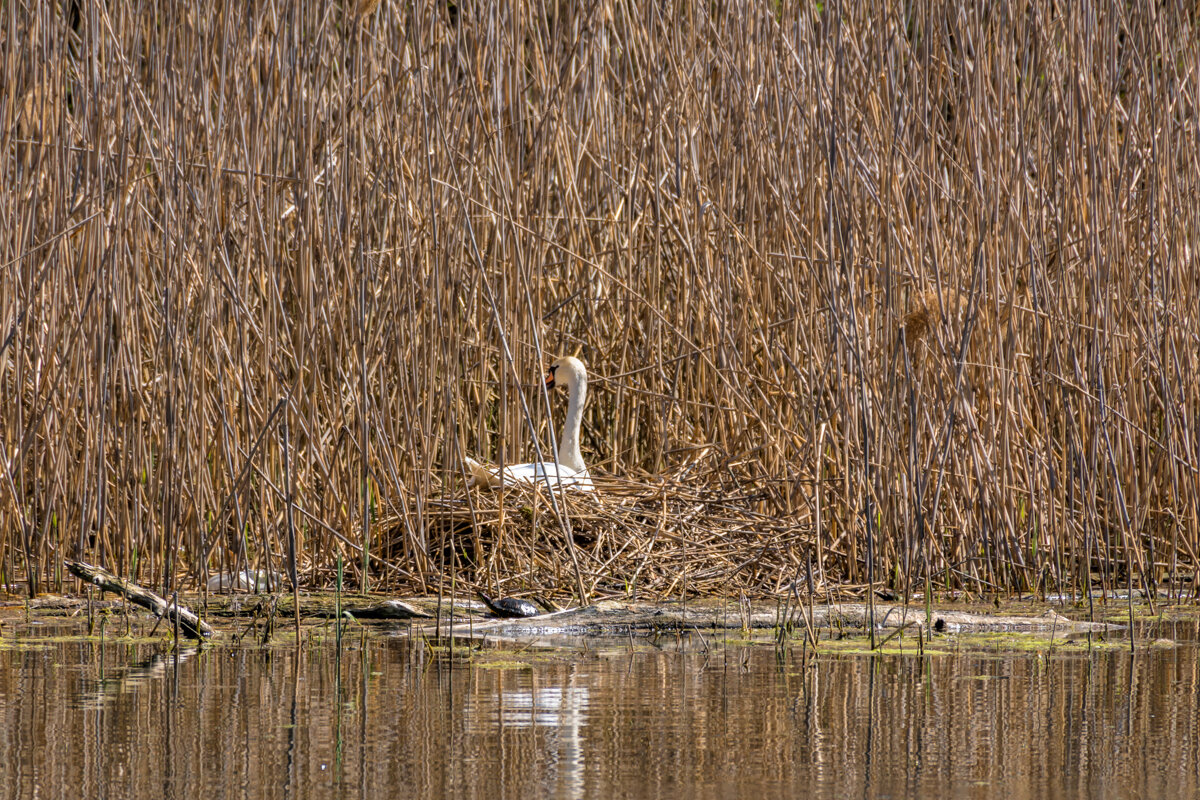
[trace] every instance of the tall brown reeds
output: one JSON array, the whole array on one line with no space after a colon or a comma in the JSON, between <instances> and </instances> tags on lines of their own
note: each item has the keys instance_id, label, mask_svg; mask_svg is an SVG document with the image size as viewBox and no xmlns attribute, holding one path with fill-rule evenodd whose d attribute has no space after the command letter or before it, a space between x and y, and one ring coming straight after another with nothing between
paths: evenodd
<instances>
[{"instance_id":1,"label":"tall brown reeds","mask_svg":"<svg viewBox=\"0 0 1200 800\"><path fill-rule=\"evenodd\" d=\"M1200 532L1200 271L1200 43L1195 4L904 3L384 3L366 13L357 2L161 4L11 0L0 7L0 582L11 591L63 588L62 556L85 558L157 586L192 586L216 569L282 568L291 545L309 585L330 584L340 554L351 584L431 590L453 580L534 589L771 592L792 582L1055 592L1163 587L1195 593ZM541 365L555 353L580 354L593 374L585 420L584 457L618 486L593 498L496 497L463 492L461 456L526 461L563 407L539 389Z\"/></svg>"}]
</instances>

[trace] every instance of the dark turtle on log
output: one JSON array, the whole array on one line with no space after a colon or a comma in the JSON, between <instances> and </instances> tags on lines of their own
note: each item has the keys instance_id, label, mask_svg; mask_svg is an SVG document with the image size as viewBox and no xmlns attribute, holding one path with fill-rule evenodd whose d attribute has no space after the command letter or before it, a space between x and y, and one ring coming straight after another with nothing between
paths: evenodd
<instances>
[{"instance_id":1,"label":"dark turtle on log","mask_svg":"<svg viewBox=\"0 0 1200 800\"><path fill-rule=\"evenodd\" d=\"M477 592L479 597L496 616L506 618L520 618L538 616L541 612L534 604L526 600L514 598L501 598L493 599L482 592Z\"/></svg>"}]
</instances>

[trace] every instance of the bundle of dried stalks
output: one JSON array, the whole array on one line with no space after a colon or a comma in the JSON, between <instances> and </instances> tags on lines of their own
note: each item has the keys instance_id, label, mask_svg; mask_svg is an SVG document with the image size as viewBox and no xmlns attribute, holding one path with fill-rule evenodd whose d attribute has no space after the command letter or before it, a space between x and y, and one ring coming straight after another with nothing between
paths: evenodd
<instances>
[{"instance_id":1,"label":"bundle of dried stalks","mask_svg":"<svg viewBox=\"0 0 1200 800\"><path fill-rule=\"evenodd\" d=\"M701 472L694 463L687 471L651 480L597 479L598 492L551 492L544 487L518 483L502 492L486 490L459 490L426 506L424 537L445 587L454 575L466 586L496 587L501 591L545 594L576 591L576 561L586 596L626 594L657 596L772 594L805 575L809 563L820 564L811 518L807 513L786 517L766 512L771 491L710 469ZM404 520L394 518L380 522L387 534L382 557L403 559ZM842 578L839 559L830 557L835 580ZM825 589L823 575L816 575L815 585Z\"/></svg>"},{"instance_id":2,"label":"bundle of dried stalks","mask_svg":"<svg viewBox=\"0 0 1200 800\"><path fill-rule=\"evenodd\" d=\"M652 588L657 592L775 590L812 558L820 579L913 588L1066 592L1138 588L1200 591L1200 125L1200 41L1194 4L1058 4L666 2L448 4L244 2L230 3L7 3L0 7L0 180L0 585L11 591L63 590L62 557L94 562L160 591L250 569L300 571L310 585L329 585L341 559L354 586L421 588L444 583ZM579 354L593 373L582 442L587 464L600 474L649 476L644 487L565 499L561 524L546 504L457 495L463 455L507 464L544 458L560 399L543 396L537 380L550 355ZM580 543L565 575L567 523Z\"/></svg>"}]
</instances>

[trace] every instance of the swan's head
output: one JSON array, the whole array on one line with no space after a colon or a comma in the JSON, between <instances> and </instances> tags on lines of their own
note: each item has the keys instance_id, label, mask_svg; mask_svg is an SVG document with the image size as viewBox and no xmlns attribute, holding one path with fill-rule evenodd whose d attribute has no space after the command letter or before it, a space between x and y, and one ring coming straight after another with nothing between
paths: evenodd
<instances>
[{"instance_id":1,"label":"swan's head","mask_svg":"<svg viewBox=\"0 0 1200 800\"><path fill-rule=\"evenodd\" d=\"M586 381L586 369L583 363L575 357L568 356L557 359L548 367L545 382L548 389L560 384L565 386L570 391Z\"/></svg>"}]
</instances>

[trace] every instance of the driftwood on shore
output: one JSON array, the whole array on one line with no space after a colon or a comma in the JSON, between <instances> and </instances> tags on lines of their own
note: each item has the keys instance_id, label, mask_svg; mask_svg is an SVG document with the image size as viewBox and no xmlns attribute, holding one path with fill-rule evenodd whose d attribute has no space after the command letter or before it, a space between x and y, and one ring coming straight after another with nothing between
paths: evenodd
<instances>
[{"instance_id":1,"label":"driftwood on shore","mask_svg":"<svg viewBox=\"0 0 1200 800\"><path fill-rule=\"evenodd\" d=\"M603 601L586 607L528 618L478 621L468 624L474 630L502 630L505 635L560 633L569 635L596 636L667 630L768 629L784 624L804 626L804 612L793 607L784 619L782 611L773 606L753 608L734 602L723 605L702 604L692 605ZM910 628L936 633L997 632L1051 632L1062 635L1118 630L1121 626L1098 622L1075 621L1050 610L1039 616L1006 616L960 611L934 611L927 616L924 607L877 604L874 609L874 627L878 630ZM871 609L861 602L814 606L809 624L814 628L866 628L870 621ZM455 629L467 629L468 625L460 624Z\"/></svg>"},{"instance_id":2,"label":"driftwood on shore","mask_svg":"<svg viewBox=\"0 0 1200 800\"><path fill-rule=\"evenodd\" d=\"M375 620L388 619L434 618L435 614L426 612L400 600L388 600L381 603L367 607L355 609L345 609L345 612L358 619L371 619Z\"/></svg>"},{"instance_id":3,"label":"driftwood on shore","mask_svg":"<svg viewBox=\"0 0 1200 800\"><path fill-rule=\"evenodd\" d=\"M177 622L181 631L190 638L200 639L212 636L213 629L188 608L170 602L139 585L121 578L101 568L82 562L64 559L64 563L70 572L83 581L97 585L103 590L123 595L131 602L148 609L159 617L166 616L171 622Z\"/></svg>"}]
</instances>

